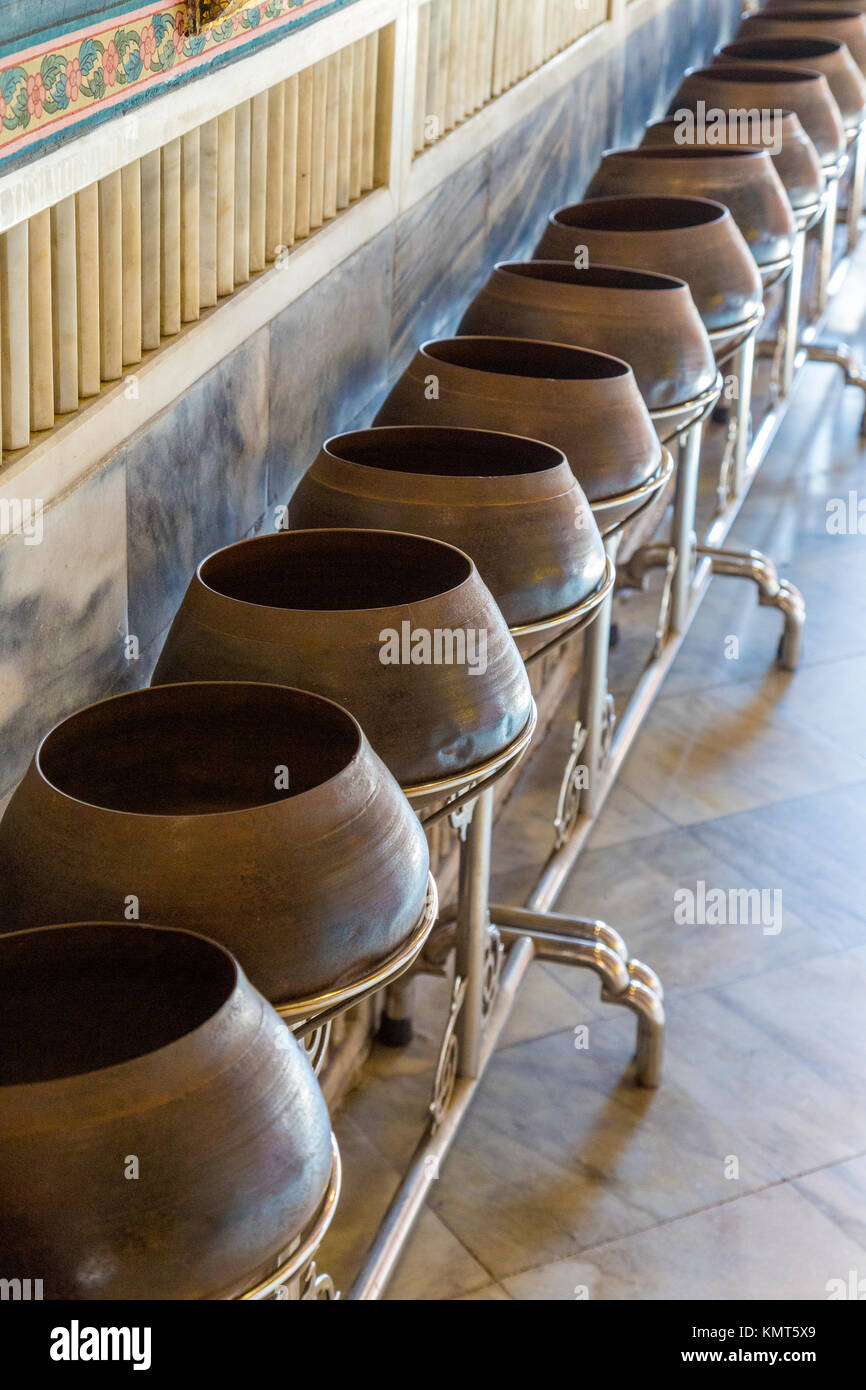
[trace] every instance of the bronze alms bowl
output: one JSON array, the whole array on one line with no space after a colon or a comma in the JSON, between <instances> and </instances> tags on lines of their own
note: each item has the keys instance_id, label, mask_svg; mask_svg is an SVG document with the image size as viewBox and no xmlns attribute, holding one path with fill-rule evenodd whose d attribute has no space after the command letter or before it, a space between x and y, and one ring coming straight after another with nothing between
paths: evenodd
<instances>
[{"instance_id":1,"label":"bronze alms bowl","mask_svg":"<svg viewBox=\"0 0 866 1390\"><path fill-rule=\"evenodd\" d=\"M0 822L0 931L43 925L65 918L113 920L134 914L158 924L208 932L236 955L255 986L274 1004L304 998L352 981L390 956L411 934L425 910L429 855L417 816L347 710L307 692L273 685L216 682L159 686L106 699L63 720L43 741ZM207 646L230 638L217 627L211 634L196 632Z\"/></svg>"},{"instance_id":2,"label":"bronze alms bowl","mask_svg":"<svg viewBox=\"0 0 866 1390\"><path fill-rule=\"evenodd\" d=\"M866 22L861 12L839 3L838 8L791 5L791 0L770 0L764 11L743 17L736 38L803 36L830 39L844 44L861 73L866 72Z\"/></svg>"},{"instance_id":3,"label":"bronze alms bowl","mask_svg":"<svg viewBox=\"0 0 866 1390\"><path fill-rule=\"evenodd\" d=\"M715 201L699 198L618 196L589 200L554 211L536 250L536 258L574 261L578 249L591 265L604 264L677 275L687 283L707 331L712 335L733 333L762 311L763 289L759 268L728 209Z\"/></svg>"},{"instance_id":4,"label":"bronze alms bowl","mask_svg":"<svg viewBox=\"0 0 866 1390\"><path fill-rule=\"evenodd\" d=\"M580 270L568 261L534 261L498 264L464 315L460 328L461 333L544 339L612 354L630 363L639 390L650 412L665 411L655 425L663 442L673 437L686 421L695 417L694 402L713 392L717 373L712 347L687 285L675 277L599 264ZM582 465L585 484L590 484L591 458ZM682 406L680 415L672 408Z\"/></svg>"},{"instance_id":5,"label":"bronze alms bowl","mask_svg":"<svg viewBox=\"0 0 866 1390\"><path fill-rule=\"evenodd\" d=\"M671 116L649 123L642 136L641 148L699 149L710 155L729 145L738 150L767 149L795 213L816 208L824 192L825 180L817 150L794 112L783 112L768 133L771 139L776 135L779 145L778 152L761 143L760 123L747 127L746 133L758 137L755 143L743 142L738 131L729 133L725 124L712 131L712 143L688 144L683 140L684 122L679 118Z\"/></svg>"},{"instance_id":6,"label":"bronze alms bowl","mask_svg":"<svg viewBox=\"0 0 866 1390\"><path fill-rule=\"evenodd\" d=\"M4 1278L40 1279L45 1300L169 1300L228 1299L239 1295L265 1277L316 1217L330 1184L331 1150L329 1115L309 1063L293 1036L225 949L199 934L128 923L81 922L0 936L0 1224Z\"/></svg>"},{"instance_id":7,"label":"bronze alms bowl","mask_svg":"<svg viewBox=\"0 0 866 1390\"><path fill-rule=\"evenodd\" d=\"M207 679L275 681L303 686L349 707L377 752L406 790L468 771L501 754L529 726L535 710L524 666L504 619L469 556L439 540L385 530L315 529L280 532L237 543L214 553L199 565L169 632L154 675L154 681Z\"/></svg>"},{"instance_id":8,"label":"bronze alms bowl","mask_svg":"<svg viewBox=\"0 0 866 1390\"><path fill-rule=\"evenodd\" d=\"M727 62L717 56L711 66L686 73L669 107L669 115L684 109L698 110L698 102L704 102L708 109L727 111L755 110L773 113L777 110L794 112L816 148L823 169L828 170L836 166L846 151L846 134L841 113L823 73L780 63L759 64L750 60Z\"/></svg>"},{"instance_id":9,"label":"bronze alms bowl","mask_svg":"<svg viewBox=\"0 0 866 1390\"><path fill-rule=\"evenodd\" d=\"M722 64L753 63L763 65L789 65L798 70L821 73L826 78L831 92L839 108L846 131L856 129L866 116L866 81L844 44L829 38L795 36L789 37L769 36L767 37L739 38L721 47L713 61Z\"/></svg>"},{"instance_id":10,"label":"bronze alms bowl","mask_svg":"<svg viewBox=\"0 0 866 1390\"><path fill-rule=\"evenodd\" d=\"M655 194L682 197L699 196L726 205L761 269L788 259L793 249L797 226L785 189L766 150L713 149L697 146L669 149L645 147L633 150L618 150L606 152L585 193L588 199L605 196Z\"/></svg>"},{"instance_id":11,"label":"bronze alms bowl","mask_svg":"<svg viewBox=\"0 0 866 1390\"><path fill-rule=\"evenodd\" d=\"M629 365L613 356L556 343L502 337L464 336L423 343L378 413L375 424L457 425L528 435L561 448L605 531L629 517L636 504L626 495L647 483L664 467L665 457ZM610 507L611 499L627 499Z\"/></svg>"},{"instance_id":12,"label":"bronze alms bowl","mask_svg":"<svg viewBox=\"0 0 866 1390\"><path fill-rule=\"evenodd\" d=\"M292 527L374 527L433 536L469 552L510 627L530 625L575 608L600 587L605 574L606 561L602 540L589 505L561 450L538 441L489 431L445 427L397 426L367 429L329 439L292 497L289 517Z\"/></svg>"}]
</instances>

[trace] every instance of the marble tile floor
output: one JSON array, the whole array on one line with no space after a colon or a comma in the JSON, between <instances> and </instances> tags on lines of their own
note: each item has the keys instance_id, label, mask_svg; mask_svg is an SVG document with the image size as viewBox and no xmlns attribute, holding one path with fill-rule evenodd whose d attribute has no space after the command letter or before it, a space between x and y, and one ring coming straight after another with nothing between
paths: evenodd
<instances>
[{"instance_id":1,"label":"marble tile floor","mask_svg":"<svg viewBox=\"0 0 866 1390\"><path fill-rule=\"evenodd\" d=\"M665 980L668 1029L664 1084L653 1094L633 1085L631 1015L600 1003L594 976L564 967L533 965L497 1053L387 1295L395 1300L825 1299L829 1280L866 1275L866 721L866 536L827 534L826 500L866 488L866 449L857 434L862 401L830 368L813 365L799 381L797 397L732 535L732 544L766 548L806 594L808 612L803 665L794 676L774 667L780 615L758 607L751 585L717 578L557 908L608 919ZM401 1053L378 1048L335 1122L347 1164L345 1198L319 1263L347 1287L416 1140L426 1107L447 991L444 980L416 985L416 1039ZM496 828L496 897L523 902L547 853L557 780L571 729L567 707ZM757 925L677 925L674 894L707 887L765 889L768 912ZM633 678L652 605L645 595L618 604L622 640L612 655L612 684L621 693ZM866 303L866 255L861 257L841 310L850 329L852 295ZM853 341L866 358L866 325L860 323ZM730 636L739 637L739 656L730 658Z\"/></svg>"}]
</instances>

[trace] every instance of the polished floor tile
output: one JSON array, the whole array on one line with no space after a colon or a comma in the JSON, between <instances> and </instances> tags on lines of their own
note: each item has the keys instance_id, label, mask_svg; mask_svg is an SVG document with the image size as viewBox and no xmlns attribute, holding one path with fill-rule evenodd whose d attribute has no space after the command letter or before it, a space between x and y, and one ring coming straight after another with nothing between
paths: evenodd
<instances>
[{"instance_id":1,"label":"polished floor tile","mask_svg":"<svg viewBox=\"0 0 866 1390\"><path fill-rule=\"evenodd\" d=\"M630 1300L695 1299L707 1301L788 1299L811 1300L826 1298L828 1280L864 1264L862 1247L845 1235L791 1184L784 1184L726 1203L584 1253L580 1259L547 1264L503 1281L507 1291L514 1299L556 1301L583 1299Z\"/></svg>"},{"instance_id":2,"label":"polished floor tile","mask_svg":"<svg viewBox=\"0 0 866 1390\"><path fill-rule=\"evenodd\" d=\"M343 1162L344 1186L339 1210L340 1216L325 1239L317 1261L319 1269L327 1269L339 1289L347 1289L397 1186L398 1176L356 1125L344 1118L337 1128ZM426 1300L465 1294L482 1289L490 1282L490 1275L470 1255L432 1212L427 1209L420 1218L413 1241L387 1291L386 1297L393 1300Z\"/></svg>"}]
</instances>

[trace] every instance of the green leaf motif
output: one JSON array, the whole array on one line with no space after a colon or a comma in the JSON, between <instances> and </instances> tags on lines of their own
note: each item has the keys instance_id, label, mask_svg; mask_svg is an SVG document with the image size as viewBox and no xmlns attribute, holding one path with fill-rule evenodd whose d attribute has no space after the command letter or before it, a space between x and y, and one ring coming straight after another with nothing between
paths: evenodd
<instances>
[{"instance_id":1,"label":"green leaf motif","mask_svg":"<svg viewBox=\"0 0 866 1390\"><path fill-rule=\"evenodd\" d=\"M26 87L20 87L12 104L12 109L17 119L17 123L20 128L25 129L30 125L30 114L28 108L28 101Z\"/></svg>"},{"instance_id":2,"label":"green leaf motif","mask_svg":"<svg viewBox=\"0 0 866 1390\"><path fill-rule=\"evenodd\" d=\"M41 64L40 73L46 88L51 88L56 84L58 77L65 73L66 57L55 53L46 55L43 59Z\"/></svg>"},{"instance_id":3,"label":"green leaf motif","mask_svg":"<svg viewBox=\"0 0 866 1390\"><path fill-rule=\"evenodd\" d=\"M103 44L87 37L82 44L79 51L79 63L83 77L87 77L103 52Z\"/></svg>"},{"instance_id":4,"label":"green leaf motif","mask_svg":"<svg viewBox=\"0 0 866 1390\"><path fill-rule=\"evenodd\" d=\"M106 88L101 67L95 69L87 85L82 85L82 91L94 100L100 100L106 94Z\"/></svg>"},{"instance_id":5,"label":"green leaf motif","mask_svg":"<svg viewBox=\"0 0 866 1390\"><path fill-rule=\"evenodd\" d=\"M170 38L174 26L172 18L163 11L154 15L152 22L157 45L160 46L166 38Z\"/></svg>"},{"instance_id":6,"label":"green leaf motif","mask_svg":"<svg viewBox=\"0 0 866 1390\"><path fill-rule=\"evenodd\" d=\"M8 104L12 101L20 83L26 82L27 73L23 67L17 66L0 71L0 94Z\"/></svg>"}]
</instances>

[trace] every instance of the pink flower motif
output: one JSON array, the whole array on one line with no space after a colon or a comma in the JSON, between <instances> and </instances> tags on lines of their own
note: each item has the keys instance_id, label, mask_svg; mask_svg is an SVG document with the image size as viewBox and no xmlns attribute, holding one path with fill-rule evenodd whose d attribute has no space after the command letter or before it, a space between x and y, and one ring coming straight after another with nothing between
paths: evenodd
<instances>
[{"instance_id":1,"label":"pink flower motif","mask_svg":"<svg viewBox=\"0 0 866 1390\"><path fill-rule=\"evenodd\" d=\"M78 57L68 60L66 71L66 93L68 100L72 101L76 100L83 80Z\"/></svg>"},{"instance_id":2,"label":"pink flower motif","mask_svg":"<svg viewBox=\"0 0 866 1390\"><path fill-rule=\"evenodd\" d=\"M149 24L142 27L139 52L142 63L145 68L149 67L152 58L155 54L157 49L157 43L153 24Z\"/></svg>"},{"instance_id":3,"label":"pink flower motif","mask_svg":"<svg viewBox=\"0 0 866 1390\"><path fill-rule=\"evenodd\" d=\"M120 60L114 40L110 40L106 46L103 55L102 67L104 80L107 87L112 87L115 82Z\"/></svg>"},{"instance_id":4,"label":"pink flower motif","mask_svg":"<svg viewBox=\"0 0 866 1390\"><path fill-rule=\"evenodd\" d=\"M186 37L184 26L184 15L182 11L178 11L175 18L175 24L172 34L172 40L176 55L181 56Z\"/></svg>"},{"instance_id":5,"label":"pink flower motif","mask_svg":"<svg viewBox=\"0 0 866 1390\"><path fill-rule=\"evenodd\" d=\"M0 92L0 123L5 119L7 108L7 104L5 99Z\"/></svg>"},{"instance_id":6,"label":"pink flower motif","mask_svg":"<svg viewBox=\"0 0 866 1390\"><path fill-rule=\"evenodd\" d=\"M28 75L26 85L28 111L32 117L41 118L47 93L40 73Z\"/></svg>"}]
</instances>

